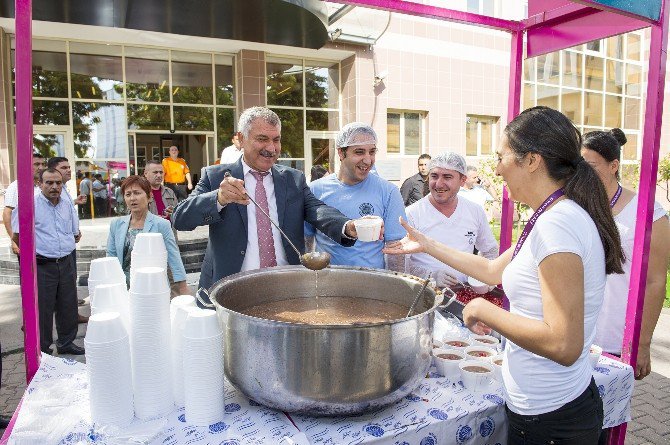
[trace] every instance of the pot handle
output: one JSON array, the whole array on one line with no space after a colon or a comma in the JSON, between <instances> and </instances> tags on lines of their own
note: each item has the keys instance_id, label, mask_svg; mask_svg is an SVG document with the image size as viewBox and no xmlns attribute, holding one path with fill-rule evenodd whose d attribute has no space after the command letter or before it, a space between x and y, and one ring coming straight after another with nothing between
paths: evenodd
<instances>
[{"instance_id":1,"label":"pot handle","mask_svg":"<svg viewBox=\"0 0 670 445\"><path fill-rule=\"evenodd\" d=\"M195 294L195 298L200 302L200 304L207 308L214 308L215 310L215 305L211 303L212 302L208 303L206 301L201 298L200 293L203 292L207 296L207 300L211 301L210 296L208 292L205 288L202 287L197 290Z\"/></svg>"}]
</instances>

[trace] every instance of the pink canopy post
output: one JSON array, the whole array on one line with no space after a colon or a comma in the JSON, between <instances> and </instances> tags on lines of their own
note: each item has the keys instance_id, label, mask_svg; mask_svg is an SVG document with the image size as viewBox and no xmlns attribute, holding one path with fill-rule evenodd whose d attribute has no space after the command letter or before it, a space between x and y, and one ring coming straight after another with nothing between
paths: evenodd
<instances>
[{"instance_id":1,"label":"pink canopy post","mask_svg":"<svg viewBox=\"0 0 670 445\"><path fill-rule=\"evenodd\" d=\"M33 184L32 161L32 40L32 0L15 0L16 12L16 123L18 193L20 205L18 206L20 231L19 236L19 245L21 254L20 273L24 328L26 377L29 382L37 371L41 357L39 335L35 248Z\"/></svg>"}]
</instances>

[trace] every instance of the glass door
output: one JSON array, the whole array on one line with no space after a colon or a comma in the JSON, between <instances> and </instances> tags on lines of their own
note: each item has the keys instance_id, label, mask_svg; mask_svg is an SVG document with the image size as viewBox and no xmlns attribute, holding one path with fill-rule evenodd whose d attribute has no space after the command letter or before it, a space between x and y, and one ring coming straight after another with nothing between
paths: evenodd
<instances>
[{"instance_id":1,"label":"glass door","mask_svg":"<svg viewBox=\"0 0 670 445\"><path fill-rule=\"evenodd\" d=\"M324 167L328 173L336 172L339 168L339 158L336 153L335 143L337 132L329 132L307 131L305 135L305 148L306 162L305 173L309 180L311 180L311 167L318 165Z\"/></svg>"},{"instance_id":2,"label":"glass door","mask_svg":"<svg viewBox=\"0 0 670 445\"><path fill-rule=\"evenodd\" d=\"M76 173L75 170L75 160L73 144L72 131L69 126L33 126L33 147L44 155L47 159L53 157L63 157L67 158L71 167L73 179ZM76 181L71 180L66 185L71 196L76 197L77 193Z\"/></svg>"}]
</instances>

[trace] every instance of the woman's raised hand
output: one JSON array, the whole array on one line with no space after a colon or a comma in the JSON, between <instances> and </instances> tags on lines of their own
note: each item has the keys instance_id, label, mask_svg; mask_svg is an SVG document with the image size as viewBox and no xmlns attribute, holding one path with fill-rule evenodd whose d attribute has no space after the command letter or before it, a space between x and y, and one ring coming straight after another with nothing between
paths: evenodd
<instances>
[{"instance_id":1,"label":"woman's raised hand","mask_svg":"<svg viewBox=\"0 0 670 445\"><path fill-rule=\"evenodd\" d=\"M427 242L430 239L419 231L412 227L401 217L399 219L400 224L406 229L407 235L402 239L398 241L388 242L383 250L384 253L389 254L408 254L425 252Z\"/></svg>"}]
</instances>

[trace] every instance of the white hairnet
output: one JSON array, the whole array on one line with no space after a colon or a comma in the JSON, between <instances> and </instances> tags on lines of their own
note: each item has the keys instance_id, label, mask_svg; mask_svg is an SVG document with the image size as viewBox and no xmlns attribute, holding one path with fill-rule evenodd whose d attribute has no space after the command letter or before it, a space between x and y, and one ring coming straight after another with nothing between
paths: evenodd
<instances>
[{"instance_id":1,"label":"white hairnet","mask_svg":"<svg viewBox=\"0 0 670 445\"><path fill-rule=\"evenodd\" d=\"M466 171L467 165L464 157L458 153L452 152L445 152L436 156L431 159L428 166L430 171L434 168L441 168L456 171L466 176Z\"/></svg>"},{"instance_id":2,"label":"white hairnet","mask_svg":"<svg viewBox=\"0 0 670 445\"><path fill-rule=\"evenodd\" d=\"M352 146L369 145L377 145L377 135L373 128L369 125L359 122L354 122L344 126L338 133L336 140L336 148L344 148Z\"/></svg>"}]
</instances>

